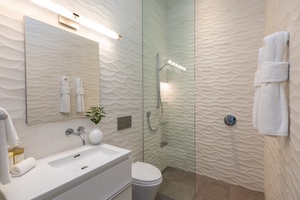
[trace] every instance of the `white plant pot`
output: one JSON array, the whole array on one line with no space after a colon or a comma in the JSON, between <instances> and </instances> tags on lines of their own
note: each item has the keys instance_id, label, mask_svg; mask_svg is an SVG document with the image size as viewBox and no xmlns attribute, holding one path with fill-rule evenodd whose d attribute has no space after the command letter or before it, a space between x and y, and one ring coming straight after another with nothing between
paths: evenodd
<instances>
[{"instance_id":1,"label":"white plant pot","mask_svg":"<svg viewBox=\"0 0 300 200\"><path fill-rule=\"evenodd\" d=\"M101 130L100 131L96 125L93 130L89 133L89 139L92 144L96 144L95 145L100 143L103 137L103 134Z\"/></svg>"}]
</instances>

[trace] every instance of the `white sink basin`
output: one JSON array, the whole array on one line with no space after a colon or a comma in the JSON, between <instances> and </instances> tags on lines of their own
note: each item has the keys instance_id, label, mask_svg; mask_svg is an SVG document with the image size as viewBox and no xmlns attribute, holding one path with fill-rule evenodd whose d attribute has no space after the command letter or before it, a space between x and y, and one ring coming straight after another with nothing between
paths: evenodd
<instances>
[{"instance_id":1,"label":"white sink basin","mask_svg":"<svg viewBox=\"0 0 300 200\"><path fill-rule=\"evenodd\" d=\"M84 150L78 149L78 152L76 152L71 155L66 156L53 161L49 162L49 165L56 169L65 173L69 173L69 174L81 172L81 171L86 170L92 166L100 165L103 161L108 160L119 153L120 152L115 149L110 149L106 147L102 146L94 146L93 148L86 150Z\"/></svg>"}]
</instances>

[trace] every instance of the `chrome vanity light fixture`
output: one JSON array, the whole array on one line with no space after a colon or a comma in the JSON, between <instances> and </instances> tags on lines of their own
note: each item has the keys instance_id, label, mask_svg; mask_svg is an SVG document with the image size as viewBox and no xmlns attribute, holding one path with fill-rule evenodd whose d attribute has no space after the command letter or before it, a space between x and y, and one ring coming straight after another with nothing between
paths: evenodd
<instances>
[{"instance_id":1,"label":"chrome vanity light fixture","mask_svg":"<svg viewBox=\"0 0 300 200\"><path fill-rule=\"evenodd\" d=\"M84 17L72 12L69 10L59 5L54 3L50 0L30 0L34 3L49 10L58 14L59 16L59 22L68 26L75 29L78 29L80 24L86 27L94 30L98 32L114 39L118 40L122 38L122 36L111 30L100 24L93 22L90 20Z\"/></svg>"}]
</instances>

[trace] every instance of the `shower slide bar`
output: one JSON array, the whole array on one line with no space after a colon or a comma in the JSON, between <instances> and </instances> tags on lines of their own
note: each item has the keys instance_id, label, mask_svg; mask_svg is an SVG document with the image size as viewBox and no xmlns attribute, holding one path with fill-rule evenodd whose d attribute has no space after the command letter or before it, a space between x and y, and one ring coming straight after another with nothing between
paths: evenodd
<instances>
[{"instance_id":1,"label":"shower slide bar","mask_svg":"<svg viewBox=\"0 0 300 200\"><path fill-rule=\"evenodd\" d=\"M156 128L152 128L150 121L150 119L151 111L147 111L147 120L149 129L153 132L158 130L160 126L160 124L162 117L163 113L163 109L161 97L160 92L160 71L164 66L161 69L160 66L160 56L158 52L156 55L156 88L157 104L156 108L161 110L160 115L160 116L158 124Z\"/></svg>"}]
</instances>

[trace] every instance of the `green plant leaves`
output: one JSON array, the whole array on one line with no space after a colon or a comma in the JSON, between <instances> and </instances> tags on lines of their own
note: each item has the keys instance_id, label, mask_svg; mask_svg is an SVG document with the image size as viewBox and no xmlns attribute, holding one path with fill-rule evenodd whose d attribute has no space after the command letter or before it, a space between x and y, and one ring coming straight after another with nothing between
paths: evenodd
<instances>
[{"instance_id":1,"label":"green plant leaves","mask_svg":"<svg viewBox=\"0 0 300 200\"><path fill-rule=\"evenodd\" d=\"M84 116L91 117L91 119L90 120L95 123L96 126L101 120L103 118L106 116L106 112L104 111L104 107L91 107L89 111L85 113L87 114Z\"/></svg>"}]
</instances>

